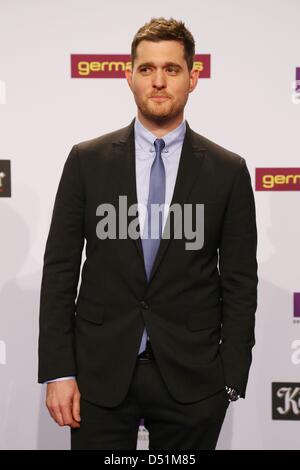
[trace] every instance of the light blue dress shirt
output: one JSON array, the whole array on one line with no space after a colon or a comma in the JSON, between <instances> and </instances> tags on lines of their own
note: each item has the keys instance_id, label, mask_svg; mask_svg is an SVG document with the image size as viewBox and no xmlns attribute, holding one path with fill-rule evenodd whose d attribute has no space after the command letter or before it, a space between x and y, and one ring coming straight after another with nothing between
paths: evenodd
<instances>
[{"instance_id":1,"label":"light blue dress shirt","mask_svg":"<svg viewBox=\"0 0 300 470\"><path fill-rule=\"evenodd\" d=\"M135 161L136 177L137 199L140 211L140 217L139 221L140 229L140 233L143 234L146 212L141 209L147 206L149 187L151 166L155 158L155 154L154 141L158 138L144 127L136 116L134 125L135 143ZM179 126L162 137L165 142L165 146L162 152L162 157L165 168L166 180L165 205L164 209L163 228L166 221L174 190L178 169L181 152L186 130L186 122L184 119ZM46 383L57 381L75 379L74 375L46 381Z\"/></svg>"}]
</instances>

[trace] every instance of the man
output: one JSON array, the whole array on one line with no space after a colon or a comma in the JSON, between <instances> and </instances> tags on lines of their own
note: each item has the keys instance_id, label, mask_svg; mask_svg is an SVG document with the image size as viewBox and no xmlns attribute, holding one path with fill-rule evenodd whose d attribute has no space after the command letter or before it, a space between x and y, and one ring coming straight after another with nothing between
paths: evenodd
<instances>
[{"instance_id":1,"label":"man","mask_svg":"<svg viewBox=\"0 0 300 470\"><path fill-rule=\"evenodd\" d=\"M244 159L194 132L183 118L184 109L189 95L197 86L198 72L193 67L195 48L194 39L183 23L173 19L153 18L136 33L131 46L132 70L126 70L126 77L137 106L137 115L127 127L74 146L66 162L58 189L45 253L40 306L39 383L48 382L46 404L53 419L61 426L71 426L71 449L135 449L141 417L149 433L149 449L215 449L229 401L245 395L254 339L257 281L255 206L249 173ZM197 246L192 244L184 229L178 237L178 229L195 222L190 213L204 215L195 221L204 237ZM111 207L115 208L118 228L116 236L105 236L106 217ZM128 210L124 233L124 211L119 196L126 196L127 208L139 206L138 213ZM78 297L77 292L83 245L86 239L86 254ZM181 208L186 217L180 225L171 212L173 205ZM163 209L156 218L150 207L155 206ZM133 225L139 236L134 236Z\"/></svg>"}]
</instances>

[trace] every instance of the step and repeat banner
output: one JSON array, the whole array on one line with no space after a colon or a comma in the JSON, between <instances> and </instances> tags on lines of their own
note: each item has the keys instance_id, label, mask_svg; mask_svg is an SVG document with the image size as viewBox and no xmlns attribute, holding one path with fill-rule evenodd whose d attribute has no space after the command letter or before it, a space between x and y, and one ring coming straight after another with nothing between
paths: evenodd
<instances>
[{"instance_id":1,"label":"step and repeat banner","mask_svg":"<svg viewBox=\"0 0 300 470\"><path fill-rule=\"evenodd\" d=\"M229 405L217 449L299 449L300 391L300 219L300 156L299 147L300 125L300 0L221 0L155 1L45 0L0 0L0 449L68 449L70 445L69 429L59 427L49 416L45 404L45 387L37 383L37 354L39 298L43 256L57 186L67 155L74 144L128 125L136 114L136 106L123 72L130 64L130 45L136 31L153 17L165 16L184 21L196 40L195 66L199 69L200 81L191 95L184 115L192 129L246 159L255 193L258 230L259 292L256 327L256 340L246 399ZM141 420L137 449L148 449L148 434Z\"/></svg>"}]
</instances>

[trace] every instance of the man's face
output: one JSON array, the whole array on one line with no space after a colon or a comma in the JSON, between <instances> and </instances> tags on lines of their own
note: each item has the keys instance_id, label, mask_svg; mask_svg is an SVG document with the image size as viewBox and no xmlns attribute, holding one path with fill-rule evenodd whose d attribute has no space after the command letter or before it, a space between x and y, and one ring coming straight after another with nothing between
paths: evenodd
<instances>
[{"instance_id":1,"label":"man's face","mask_svg":"<svg viewBox=\"0 0 300 470\"><path fill-rule=\"evenodd\" d=\"M139 111L146 119L157 122L165 122L183 115L183 111L187 101L189 93L196 87L198 79L198 70L188 71L187 64L184 58L184 47L182 43L173 40L167 41L153 42L144 40L139 43L137 50L137 57L134 63L134 69L125 72L128 83L134 95L135 101Z\"/></svg>"}]
</instances>

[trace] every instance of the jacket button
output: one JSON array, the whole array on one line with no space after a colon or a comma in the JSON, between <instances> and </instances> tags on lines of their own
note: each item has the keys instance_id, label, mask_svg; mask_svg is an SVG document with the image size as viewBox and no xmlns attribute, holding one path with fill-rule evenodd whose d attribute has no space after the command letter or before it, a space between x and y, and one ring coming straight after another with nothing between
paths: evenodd
<instances>
[{"instance_id":1,"label":"jacket button","mask_svg":"<svg viewBox=\"0 0 300 470\"><path fill-rule=\"evenodd\" d=\"M143 299L140 303L141 307L144 309L149 309L149 306Z\"/></svg>"}]
</instances>

